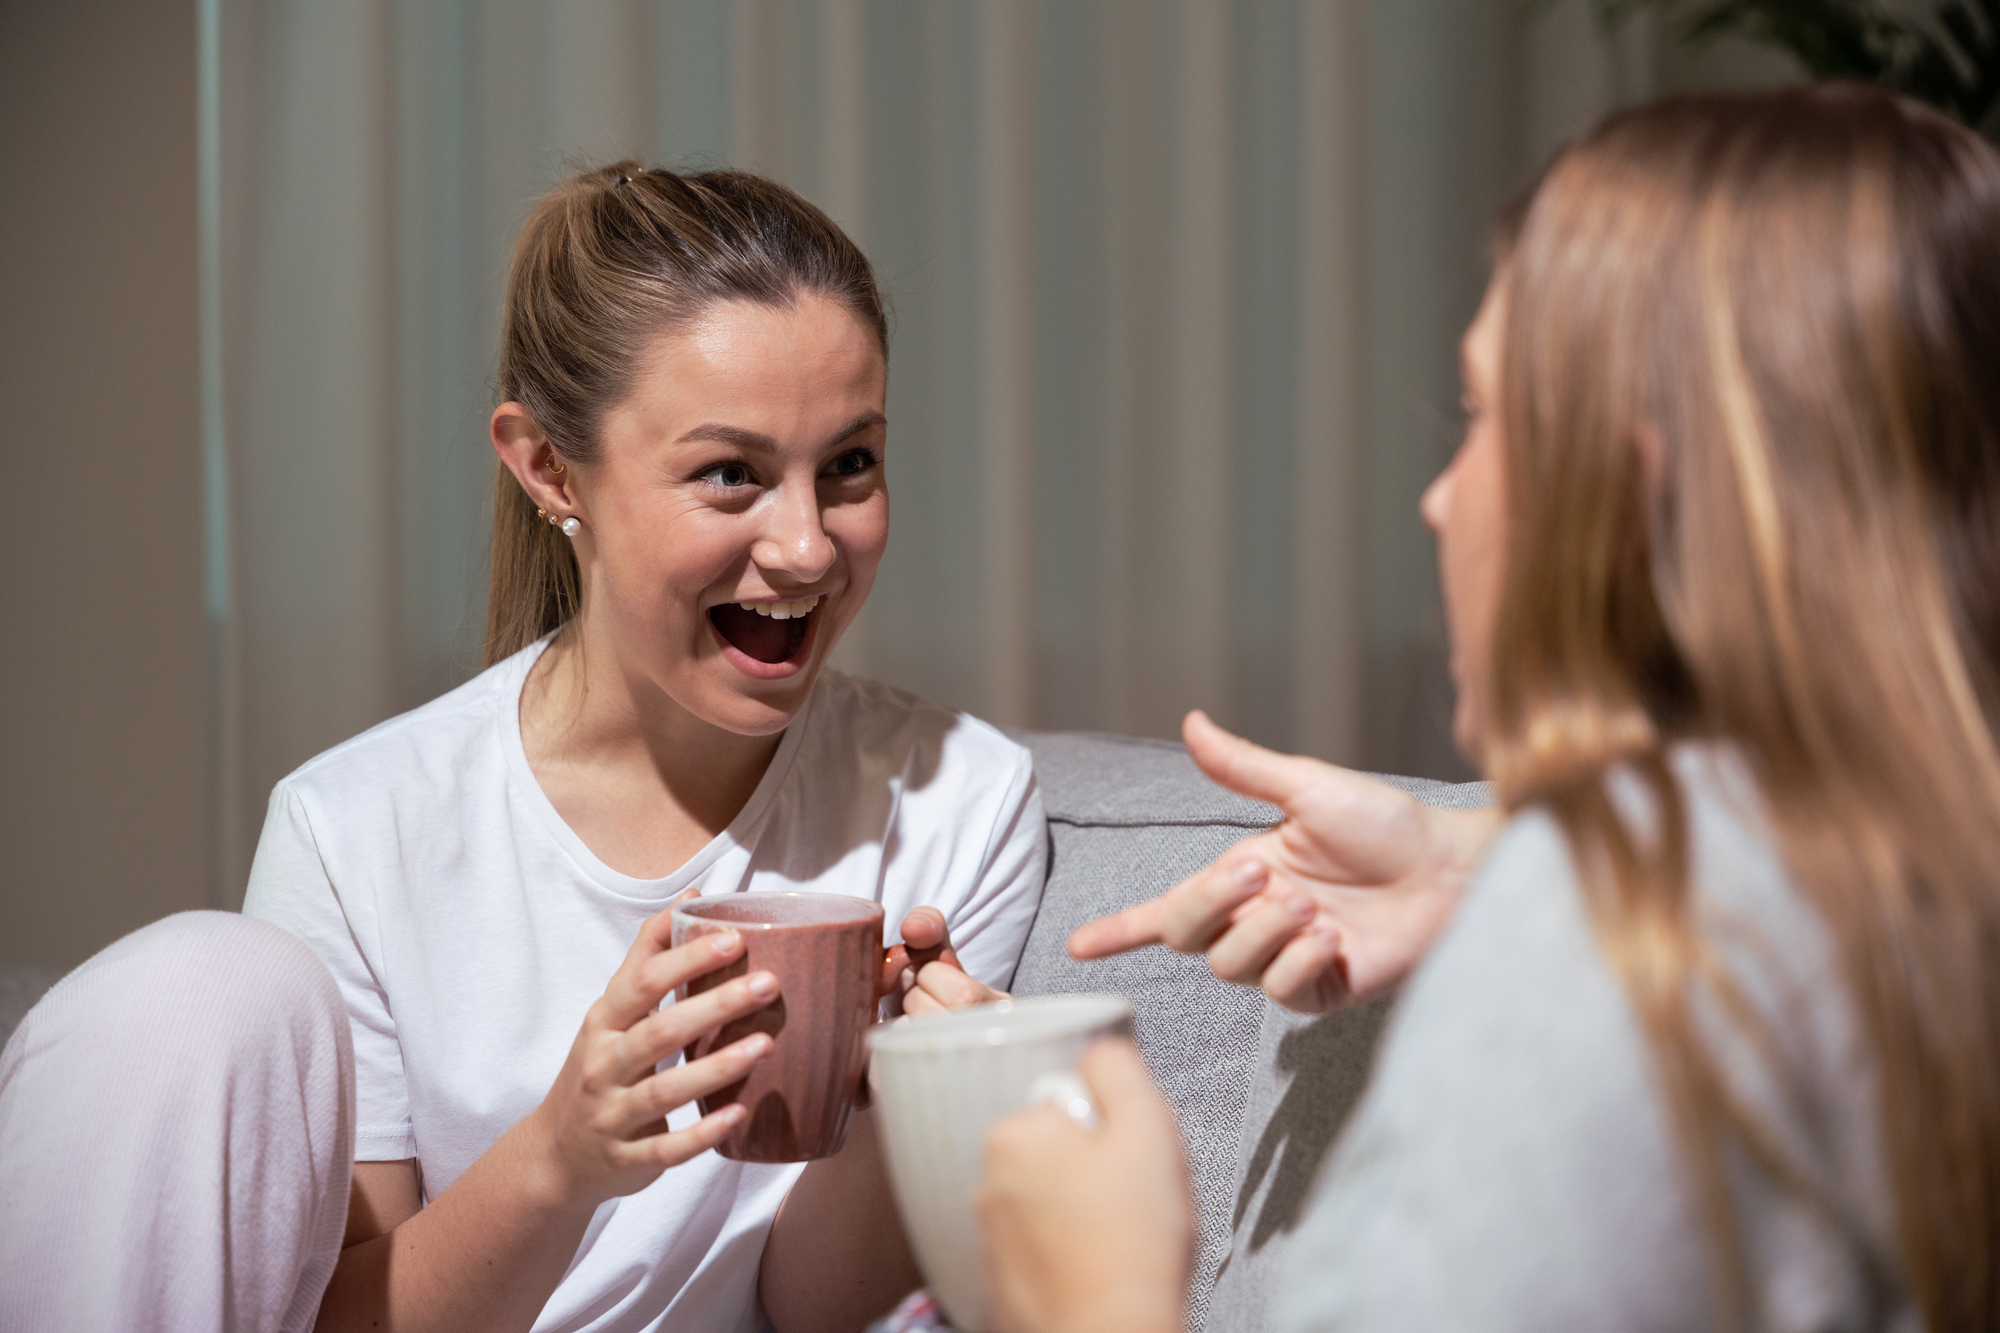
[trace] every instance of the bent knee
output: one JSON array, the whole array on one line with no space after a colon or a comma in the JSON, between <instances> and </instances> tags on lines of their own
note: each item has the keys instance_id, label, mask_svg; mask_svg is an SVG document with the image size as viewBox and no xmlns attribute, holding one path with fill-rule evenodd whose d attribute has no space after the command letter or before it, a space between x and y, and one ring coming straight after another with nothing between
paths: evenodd
<instances>
[{"instance_id":1,"label":"bent knee","mask_svg":"<svg viewBox=\"0 0 2000 1333\"><path fill-rule=\"evenodd\" d=\"M304 943L278 926L225 911L191 911L164 918L118 940L63 978L21 1025L30 1036L49 1040L68 1033L89 1033L95 1042L144 1042L157 1057L160 1043L198 1048L215 1032L252 1030L330 1033L344 1030L347 1020L337 986L324 964Z\"/></svg>"}]
</instances>

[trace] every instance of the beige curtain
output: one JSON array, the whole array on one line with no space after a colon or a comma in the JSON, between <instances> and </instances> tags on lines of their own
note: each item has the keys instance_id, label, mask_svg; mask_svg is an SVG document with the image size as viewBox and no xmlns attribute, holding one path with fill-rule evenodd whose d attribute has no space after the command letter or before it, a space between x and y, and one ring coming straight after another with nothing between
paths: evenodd
<instances>
[{"instance_id":1,"label":"beige curtain","mask_svg":"<svg viewBox=\"0 0 2000 1333\"><path fill-rule=\"evenodd\" d=\"M871 603L837 661L1006 725L1171 735L1193 705L1273 745L1402 770L1452 773L1430 549L1414 500L1454 443L1455 339L1483 284L1482 234L1490 214L1561 134L1644 87L1650 48L1599 39L1573 0L1535 18L1512 0L203 0L212 33L211 443L225 464L209 510L223 557L212 594L219 652L223 899L240 890L270 784L316 751L433 695L476 671L492 461L485 439L502 268L529 201L570 168L627 154L678 166L728 163L778 175L821 204L869 250L892 301L890 552Z\"/></svg>"}]
</instances>

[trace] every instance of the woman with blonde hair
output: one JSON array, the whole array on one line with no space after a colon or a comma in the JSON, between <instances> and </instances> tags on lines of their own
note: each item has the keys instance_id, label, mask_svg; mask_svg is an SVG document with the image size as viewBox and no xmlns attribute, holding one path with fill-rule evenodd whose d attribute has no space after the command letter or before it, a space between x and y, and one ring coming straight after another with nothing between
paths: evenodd
<instances>
[{"instance_id":1,"label":"woman with blonde hair","mask_svg":"<svg viewBox=\"0 0 2000 1333\"><path fill-rule=\"evenodd\" d=\"M735 930L672 946L669 906L685 895L798 889L875 900L923 966L884 968L907 1012L984 1000L1007 983L1040 899L1046 832L1027 750L977 720L826 669L829 653L865 602L888 537L887 322L868 260L824 214L782 184L740 172L677 173L625 163L576 175L543 197L527 219L508 280L492 441L498 459L487 669L460 688L315 757L276 786L240 916L184 913L133 934L78 968L28 1016L0 1063L0 1328L726 1330L856 1329L918 1285L867 1112L857 1112L841 1152L810 1163L743 1163L708 1151L750 1119L747 1105L700 1105L770 1055L781 1018L738 1022L775 1002L812 1006L758 970L673 1001L677 987L745 958ZM728 1038L697 1059L695 1042L728 1026Z\"/></svg>"},{"instance_id":2,"label":"woman with blonde hair","mask_svg":"<svg viewBox=\"0 0 2000 1333\"><path fill-rule=\"evenodd\" d=\"M1617 115L1559 157L1528 201L1465 343L1468 434L1422 506L1437 535L1459 688L1457 739L1498 785L1508 816L1459 901L1452 867L1477 859L1481 831L1426 822L1347 772L1257 751L1191 719L1191 740L1211 771L1286 806L1288 820L1158 902L1077 940L1084 954L1161 938L1309 1008L1410 975L1367 1092L1301 1227L1280 1309L1283 1328L2000 1328L2000 314L2000 155L1960 125L1871 88L1835 87L1666 101ZM1170 1124L1129 1048L1090 1057L1107 1127L1093 1136L1046 1110L1006 1122L991 1140L984 1210L996 1286L1015 1333L1176 1327L1187 1222Z\"/></svg>"}]
</instances>

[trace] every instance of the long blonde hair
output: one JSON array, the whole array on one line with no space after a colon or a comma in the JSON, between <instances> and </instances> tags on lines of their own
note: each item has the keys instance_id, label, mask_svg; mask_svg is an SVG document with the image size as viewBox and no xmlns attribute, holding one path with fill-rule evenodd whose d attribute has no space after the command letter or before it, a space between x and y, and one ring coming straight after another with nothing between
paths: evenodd
<instances>
[{"instance_id":1,"label":"long blonde hair","mask_svg":"<svg viewBox=\"0 0 2000 1333\"><path fill-rule=\"evenodd\" d=\"M736 299L785 308L805 294L825 295L847 307L875 336L886 357L888 326L871 267L859 248L824 213L782 184L744 172L717 171L685 176L629 161L580 173L541 198L519 237L510 269L502 325L498 388L501 401L520 401L564 461L596 462L602 416L628 394L635 361L648 341L697 317L713 303ZM566 623L579 609L579 574L571 545L536 514L536 507L503 465L496 475L485 658L489 666Z\"/></svg>"},{"instance_id":2,"label":"long blonde hair","mask_svg":"<svg viewBox=\"0 0 2000 1333\"><path fill-rule=\"evenodd\" d=\"M1724 1304L1742 1314L1744 1268L1722 1161L1730 1145L1794 1186L1803 1179L1733 1094L1697 1034L1690 999L1705 990L1739 1023L1757 1028L1692 916L1685 806L1664 754L1675 740L1706 736L1731 742L1752 770L1793 878L1828 924L1879 1072L1879 1120L1894 1203L1898 1274L1934 1331L2000 1328L2000 754L1994 732L2000 630L2000 155L1958 124L1879 90L1835 86L1665 101L1616 116L1558 158L1531 199L1504 265L1508 305L1501 370L1509 541L1486 691L1484 758L1509 808L1539 802L1558 818L1577 858L1600 943L1636 1007L1718 1251ZM1629 829L1605 794L1606 770L1623 765L1646 781L1662 818L1652 831Z\"/></svg>"}]
</instances>

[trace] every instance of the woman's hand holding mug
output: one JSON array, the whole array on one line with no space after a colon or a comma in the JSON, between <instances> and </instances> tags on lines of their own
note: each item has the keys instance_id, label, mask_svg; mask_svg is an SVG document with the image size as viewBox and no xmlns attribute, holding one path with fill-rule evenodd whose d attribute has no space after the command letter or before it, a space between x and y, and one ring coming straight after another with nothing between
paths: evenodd
<instances>
[{"instance_id":1,"label":"woman's hand holding mug","mask_svg":"<svg viewBox=\"0 0 2000 1333\"><path fill-rule=\"evenodd\" d=\"M940 909L922 905L907 915L901 924L902 943L891 947L885 960L884 992L898 1000L904 1015L924 1016L1011 998L1008 993L984 985L964 971L950 942L947 924Z\"/></svg>"},{"instance_id":2,"label":"woman's hand holding mug","mask_svg":"<svg viewBox=\"0 0 2000 1333\"><path fill-rule=\"evenodd\" d=\"M1136 1048L1128 1039L1097 1041L1077 1067L1098 1109L1099 1127L1086 1130L1068 1110L1045 1103L997 1122L986 1138L984 1178L975 1205L984 1241L985 1268L998 1331L1009 1333L1179 1333L1194 1235L1193 1212L1181 1141L1173 1110L1157 1090Z\"/></svg>"},{"instance_id":3,"label":"woman's hand holding mug","mask_svg":"<svg viewBox=\"0 0 2000 1333\"><path fill-rule=\"evenodd\" d=\"M1184 953L1204 952L1221 980L1262 987L1274 1002L1301 1012L1323 1012L1380 992L1402 980L1448 921L1500 821L1499 812L1434 810L1386 783L1310 758L1280 755L1235 736L1195 710L1184 721L1183 734L1192 758L1208 777L1233 791L1277 805L1285 816L1278 826L1238 844L1205 869L1154 900L1078 928L1069 941L1071 955L1087 961L1157 942Z\"/></svg>"},{"instance_id":4,"label":"woman's hand holding mug","mask_svg":"<svg viewBox=\"0 0 2000 1333\"><path fill-rule=\"evenodd\" d=\"M771 1036L756 1032L696 1060L660 1069L699 1037L768 1004L779 991L770 972L754 972L662 1009L660 1002L682 984L737 961L745 946L734 930L707 935L678 948L670 947L670 908L648 919L601 997L592 1004L553 1087L523 1124L552 1199L591 1205L640 1190L666 1170L714 1147L748 1115L742 1106L725 1106L681 1131L666 1128L670 1111L743 1078L773 1047Z\"/></svg>"}]
</instances>

